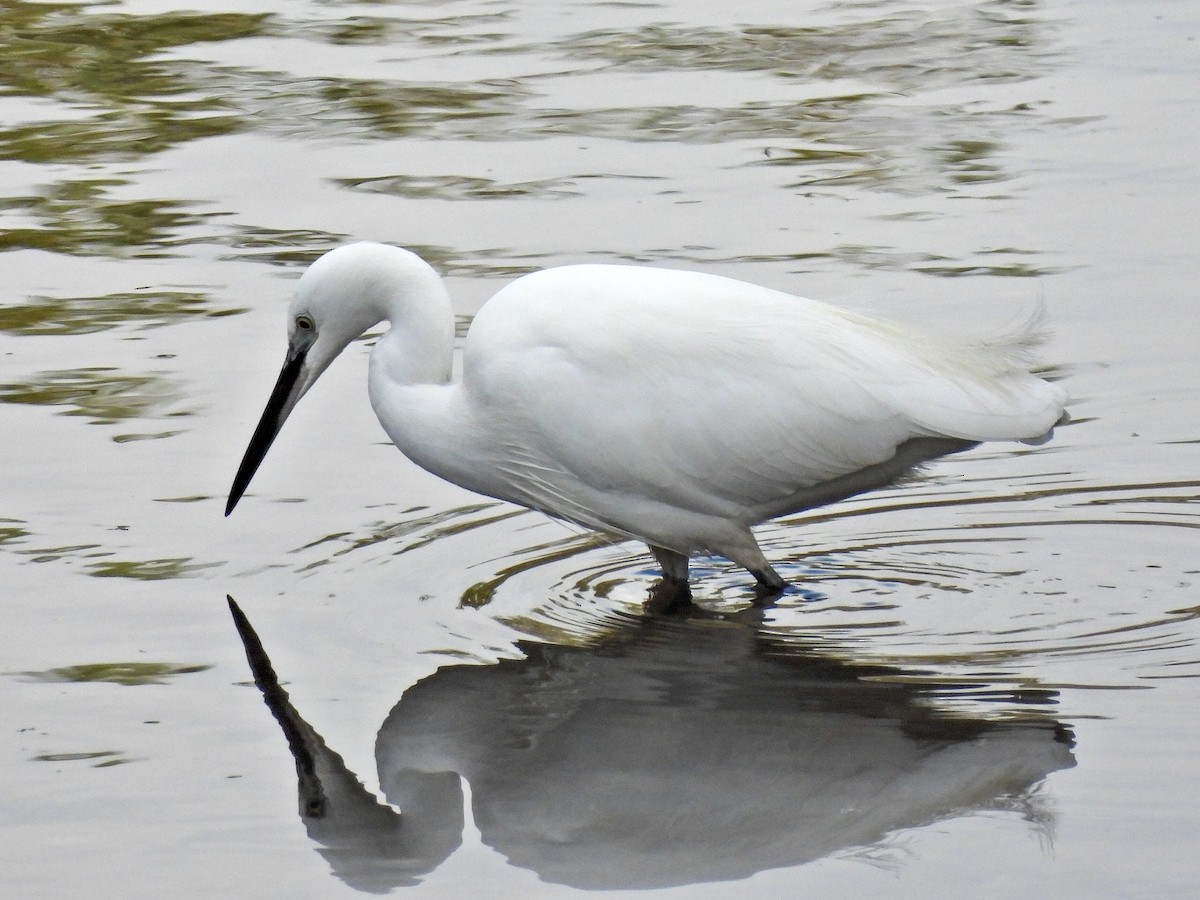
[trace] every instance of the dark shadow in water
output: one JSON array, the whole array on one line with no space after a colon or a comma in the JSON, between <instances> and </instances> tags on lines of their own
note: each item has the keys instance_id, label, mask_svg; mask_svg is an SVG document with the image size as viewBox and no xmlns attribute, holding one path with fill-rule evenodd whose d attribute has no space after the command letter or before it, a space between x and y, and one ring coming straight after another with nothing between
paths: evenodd
<instances>
[{"instance_id":1,"label":"dark shadow in water","mask_svg":"<svg viewBox=\"0 0 1200 900\"><path fill-rule=\"evenodd\" d=\"M377 801L291 705L253 631L231 598L230 604L257 681L297 760L301 819L336 875L360 890L379 891L414 882L440 865L460 845L466 820L464 779L470 787L470 811L484 842L545 881L591 889L646 888L730 880L848 852L873 856L893 832L983 810L1015 810L1040 829L1049 821L1033 790L1049 773L1073 766L1072 734L1042 711L988 719L946 714L935 705L953 686L913 683L916 674L891 667L856 665L775 645L757 630L761 611L738 621L687 608L671 616L645 618L596 646L581 648L524 643L525 659L445 667L405 691L378 733L376 752L381 788L401 813Z\"/></svg>"}]
</instances>

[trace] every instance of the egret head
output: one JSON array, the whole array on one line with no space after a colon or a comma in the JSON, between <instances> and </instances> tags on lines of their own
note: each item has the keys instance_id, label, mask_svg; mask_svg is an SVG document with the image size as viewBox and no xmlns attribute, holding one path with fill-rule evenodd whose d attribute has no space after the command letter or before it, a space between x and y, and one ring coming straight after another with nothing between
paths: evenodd
<instances>
[{"instance_id":1,"label":"egret head","mask_svg":"<svg viewBox=\"0 0 1200 900\"><path fill-rule=\"evenodd\" d=\"M387 317L389 296L396 291L394 272L397 260L412 255L398 248L375 244L360 243L338 248L322 256L307 269L300 280L289 311L287 349L284 364L261 418L252 436L231 488L225 512L227 517L237 504L287 418L298 401L346 346L365 331Z\"/></svg>"}]
</instances>

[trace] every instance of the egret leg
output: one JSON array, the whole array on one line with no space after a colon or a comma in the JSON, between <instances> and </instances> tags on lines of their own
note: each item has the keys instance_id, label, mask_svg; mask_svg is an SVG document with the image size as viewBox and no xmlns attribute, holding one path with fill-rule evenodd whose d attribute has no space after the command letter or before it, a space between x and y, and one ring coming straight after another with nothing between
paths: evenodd
<instances>
[{"instance_id":1,"label":"egret leg","mask_svg":"<svg viewBox=\"0 0 1200 900\"><path fill-rule=\"evenodd\" d=\"M787 582L769 565L764 572L754 571L750 572L756 577L754 606L760 608L771 607L787 587Z\"/></svg>"},{"instance_id":2,"label":"egret leg","mask_svg":"<svg viewBox=\"0 0 1200 900\"><path fill-rule=\"evenodd\" d=\"M651 550L662 570L663 578L650 589L650 597L645 607L647 613L653 615L670 615L692 607L692 599L688 580L689 558L686 554L649 544Z\"/></svg>"},{"instance_id":3,"label":"egret leg","mask_svg":"<svg viewBox=\"0 0 1200 900\"><path fill-rule=\"evenodd\" d=\"M766 565L764 569L750 569L748 570L755 578L760 588L777 592L782 592L787 586L787 582L770 565Z\"/></svg>"},{"instance_id":4,"label":"egret leg","mask_svg":"<svg viewBox=\"0 0 1200 900\"><path fill-rule=\"evenodd\" d=\"M687 584L689 575L689 557L685 554L659 546L649 545L650 549L655 557L662 570L664 580Z\"/></svg>"},{"instance_id":5,"label":"egret leg","mask_svg":"<svg viewBox=\"0 0 1200 900\"><path fill-rule=\"evenodd\" d=\"M746 569L756 580L758 597L768 597L772 600L787 587L787 583L766 560L752 535L747 533L748 544L735 548L728 548L718 551L734 562Z\"/></svg>"}]
</instances>

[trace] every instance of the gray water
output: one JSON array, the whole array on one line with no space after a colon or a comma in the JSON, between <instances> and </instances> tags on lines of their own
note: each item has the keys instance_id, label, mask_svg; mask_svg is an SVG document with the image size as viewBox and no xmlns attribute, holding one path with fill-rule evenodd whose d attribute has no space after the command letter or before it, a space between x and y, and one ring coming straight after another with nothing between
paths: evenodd
<instances>
[{"instance_id":1,"label":"gray water","mask_svg":"<svg viewBox=\"0 0 1200 900\"><path fill-rule=\"evenodd\" d=\"M1191 4L1012 0L833 3L212 2L201 9L144 2L5 4L0 11L0 404L3 763L0 886L11 897L334 897L392 890L430 896L564 897L595 889L666 896L1187 897L1197 881L1198 494L1200 379L1195 233L1200 217L1200 11ZM642 547L592 536L437 482L387 445L365 397L365 342L354 345L297 410L234 517L222 518L225 492L283 356L283 311L298 272L323 251L353 237L414 247L446 274L464 328L484 300L520 272L573 261L635 262L715 272L941 329L1002 328L1041 304L1051 333L1044 354L1068 378L1074 422L1043 448L993 445L937 463L926 478L763 527L760 538L773 565L796 585L772 610L754 614L746 575L719 558L696 562L697 614L664 620L642 609L656 573ZM225 595L243 608L288 693L257 691Z\"/></svg>"}]
</instances>

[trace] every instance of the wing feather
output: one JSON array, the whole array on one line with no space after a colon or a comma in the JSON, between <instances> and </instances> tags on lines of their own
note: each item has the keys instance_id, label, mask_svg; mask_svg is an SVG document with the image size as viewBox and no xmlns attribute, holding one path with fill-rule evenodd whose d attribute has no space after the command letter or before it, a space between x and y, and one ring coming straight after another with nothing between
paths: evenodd
<instances>
[{"instance_id":1,"label":"wing feather","mask_svg":"<svg viewBox=\"0 0 1200 900\"><path fill-rule=\"evenodd\" d=\"M734 516L890 459L905 440L926 436L978 440L1035 438L1052 428L1062 412L1063 390L1029 373L1027 360L1010 345L969 344L932 338L819 303L711 275L628 267L590 266L548 270L519 280L486 304L473 325L466 344L467 385L481 408L503 410L508 420L495 423L513 449L511 458L549 486L552 470L600 491L642 496L703 513Z\"/></svg>"}]
</instances>

